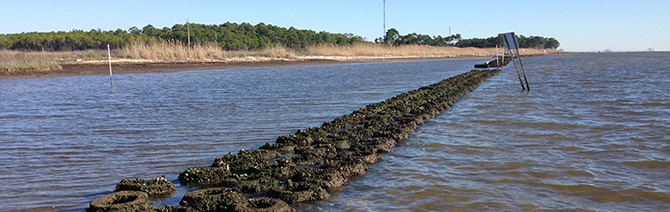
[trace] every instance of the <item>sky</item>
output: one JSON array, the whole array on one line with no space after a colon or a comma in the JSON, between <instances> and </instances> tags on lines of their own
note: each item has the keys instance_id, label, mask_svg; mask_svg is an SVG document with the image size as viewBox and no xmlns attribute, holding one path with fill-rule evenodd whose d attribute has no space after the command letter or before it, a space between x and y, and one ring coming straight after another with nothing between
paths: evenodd
<instances>
[{"instance_id":1,"label":"sky","mask_svg":"<svg viewBox=\"0 0 670 212\"><path fill-rule=\"evenodd\" d=\"M640 0L636 1L604 0L535 0L525 1L445 0L386 0L386 29L395 28L402 34L413 33L448 36L450 27L452 35L458 33L464 38L486 38L505 32L514 32L518 35L533 35L556 38L561 44L559 48L568 51L600 51L608 49L616 51L670 51L670 0ZM370 41L383 35L383 0L251 0L173 1L169 0L105 1L92 0L86 1L62 0L0 0L0 34L28 32L40 32L100 29L104 30L127 29L133 26L142 27L150 24L158 28L187 22L206 24L221 24L227 22L256 24L261 22L284 27L341 33L352 33L363 37Z\"/></svg>"}]
</instances>

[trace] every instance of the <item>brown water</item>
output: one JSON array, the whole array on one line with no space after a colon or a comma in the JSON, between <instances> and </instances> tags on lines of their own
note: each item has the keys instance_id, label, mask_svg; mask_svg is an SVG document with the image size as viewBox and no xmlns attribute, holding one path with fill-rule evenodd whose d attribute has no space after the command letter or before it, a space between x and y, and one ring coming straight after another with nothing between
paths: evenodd
<instances>
[{"instance_id":1,"label":"brown water","mask_svg":"<svg viewBox=\"0 0 670 212\"><path fill-rule=\"evenodd\" d=\"M521 93L515 71L509 68L464 97L450 110L423 125L393 153L386 154L381 162L371 166L368 174L350 181L329 200L299 205L300 210L404 211L437 211L461 209L474 211L579 210L612 211L667 210L670 206L670 106L670 53L621 53L558 55L524 58L532 91ZM24 210L52 210L81 211L95 198L113 191L115 183L126 177L154 178L163 174L176 183L177 174L189 167L210 165L214 157L244 149L256 148L280 135L322 123L361 107L469 70L472 65L488 59L459 59L421 62L236 69L217 71L115 76L115 88L110 89L105 76L9 80L0 81L0 185L1 211ZM179 186L176 196L156 205L176 204L183 193L194 188Z\"/></svg>"}]
</instances>

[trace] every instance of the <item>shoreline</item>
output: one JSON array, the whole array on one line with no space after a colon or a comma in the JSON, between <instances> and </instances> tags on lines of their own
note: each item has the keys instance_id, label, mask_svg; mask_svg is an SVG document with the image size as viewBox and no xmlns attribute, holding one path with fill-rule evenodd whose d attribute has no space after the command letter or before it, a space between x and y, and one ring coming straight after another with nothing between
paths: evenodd
<instances>
[{"instance_id":1,"label":"shoreline","mask_svg":"<svg viewBox=\"0 0 670 212\"><path fill-rule=\"evenodd\" d=\"M298 66L341 64L366 63L382 63L382 58L355 58L339 59L313 58L305 58L303 59L281 60L259 60L224 62L158 62L136 63L112 63L113 74L133 74L156 73L166 73L190 71L215 70L220 70L238 68L261 67L275 67ZM32 70L17 71L12 73L0 72L0 80L61 77L77 76L108 75L109 65L100 63L96 64L90 63L76 63L74 64L64 64L60 65L63 69L46 71ZM466 58L478 58L476 57L395 57L385 59L386 62L402 62L445 59Z\"/></svg>"},{"instance_id":2,"label":"shoreline","mask_svg":"<svg viewBox=\"0 0 670 212\"><path fill-rule=\"evenodd\" d=\"M255 52L237 51L223 51L217 48L213 49L194 50L190 55L185 51L177 51L183 46L145 46L139 49L117 49L112 55L112 67L114 74L165 73L198 70L219 70L235 68L256 67L271 67L317 65L356 63L398 62L448 59L457 58L494 58L498 49L490 48L458 47L440 47L416 45L389 46L371 45L354 45L352 46L319 46L299 52L281 47L274 47ZM108 53L100 50L87 50L85 51L45 52L0 51L0 80L52 77L103 75L109 74ZM559 50L549 49L523 49L522 56L529 56L566 53Z\"/></svg>"},{"instance_id":3,"label":"shoreline","mask_svg":"<svg viewBox=\"0 0 670 212\"><path fill-rule=\"evenodd\" d=\"M480 53L470 55L466 54L446 55L425 55L419 56L415 55L395 56L389 55L384 58L377 56L346 56L342 55L338 56L320 56L314 55L290 57L292 58L262 57L231 58L224 60L167 61L138 60L120 59L112 60L113 75L122 74L166 73L190 71L219 70L237 68L260 67L274 67L297 66L338 64L372 63L393 62L404 62L434 60L474 58L490 58L496 56L485 53ZM0 80L61 77L101 75L109 75L109 66L106 60L90 60L82 62L80 60L75 63L69 63L59 64L57 69L45 70L33 69L10 71L0 71ZM551 54L565 54L565 52L556 51L551 53L530 50L532 51L522 53L522 57L537 56Z\"/></svg>"}]
</instances>

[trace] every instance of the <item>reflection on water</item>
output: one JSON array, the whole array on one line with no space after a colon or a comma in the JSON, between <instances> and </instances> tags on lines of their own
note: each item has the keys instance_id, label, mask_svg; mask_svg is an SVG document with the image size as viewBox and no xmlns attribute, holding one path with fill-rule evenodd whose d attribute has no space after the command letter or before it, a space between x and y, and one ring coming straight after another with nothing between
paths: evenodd
<instances>
[{"instance_id":1,"label":"reflection on water","mask_svg":"<svg viewBox=\"0 0 670 212\"><path fill-rule=\"evenodd\" d=\"M515 71L509 69L492 78L464 97L451 109L421 126L412 136L370 169L368 174L351 180L329 200L299 205L299 210L362 211L433 211L456 210L482 211L574 210L623 211L660 211L670 207L670 118L670 53L619 53L555 55L524 58L532 91L528 93L520 91ZM176 182L177 174L188 167L210 165L215 157L244 148L255 148L281 135L311 126L315 126L361 107L469 70L472 65L487 59L462 59L423 62L236 69L219 71L115 76L115 89L110 89L105 76L10 80L0 81L0 197L4 202L1 211L26 209L39 210L83 210L92 199L113 191L115 183L126 177L154 178L163 175ZM180 195L159 204L173 204L190 188L180 187Z\"/></svg>"}]
</instances>

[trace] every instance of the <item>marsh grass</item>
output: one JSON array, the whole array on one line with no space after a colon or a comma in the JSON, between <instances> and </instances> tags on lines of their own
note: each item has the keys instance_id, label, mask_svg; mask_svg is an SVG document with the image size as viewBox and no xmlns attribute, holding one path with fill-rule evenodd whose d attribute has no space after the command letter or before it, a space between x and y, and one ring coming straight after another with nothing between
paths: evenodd
<instances>
[{"instance_id":1,"label":"marsh grass","mask_svg":"<svg viewBox=\"0 0 670 212\"><path fill-rule=\"evenodd\" d=\"M177 41L158 41L154 42L135 42L125 48L113 51L115 57L133 59L140 59L151 60L157 62L198 62L221 61L226 61L235 58L255 57L278 58L283 58L290 59L295 58L295 51L276 45L257 51L227 51L222 49L215 43L206 43L194 45L189 49L183 42Z\"/></svg>"},{"instance_id":2,"label":"marsh grass","mask_svg":"<svg viewBox=\"0 0 670 212\"><path fill-rule=\"evenodd\" d=\"M331 56L354 57L360 56L365 57L423 57L450 57L473 56L491 56L495 55L495 48L479 48L469 47L465 48L445 46L412 45L392 46L379 44L361 43L348 46L324 45L319 45L308 48L305 54L313 56ZM544 54L544 49L525 49L520 54ZM547 49L547 53L555 53L558 51Z\"/></svg>"},{"instance_id":3,"label":"marsh grass","mask_svg":"<svg viewBox=\"0 0 670 212\"><path fill-rule=\"evenodd\" d=\"M15 72L28 70L35 71L40 71L59 70L63 67L59 65L75 61L79 58L99 58L104 55L102 51L97 50L62 52L31 52L7 50L0 50L0 72Z\"/></svg>"},{"instance_id":4,"label":"marsh grass","mask_svg":"<svg viewBox=\"0 0 670 212\"><path fill-rule=\"evenodd\" d=\"M29 70L32 71L43 71L58 70L62 69L61 64L73 63L82 58L100 60L106 58L106 52L101 50L72 51L66 52L32 52L8 50L0 50L0 72L9 72L9 73Z\"/></svg>"},{"instance_id":5,"label":"marsh grass","mask_svg":"<svg viewBox=\"0 0 670 212\"><path fill-rule=\"evenodd\" d=\"M360 60L385 57L394 58L460 57L467 56L490 56L495 55L495 48L478 48L438 47L423 45L411 45L395 46L367 43L361 43L347 46L327 45L318 45L302 50L295 50L276 45L258 51L225 51L215 43L207 43L194 45L189 49L183 42L175 41L154 41L152 42L134 42L125 48L112 50L113 63L119 64L153 62L162 63L187 62L248 62L294 60L308 59L318 57L325 59ZM0 72L35 71L41 71L60 70L62 64L82 63L90 63L101 64L107 62L107 52L103 50L94 50L59 52L32 52L5 50L0 50ZM541 49L526 49L521 54L543 54L545 50ZM545 53L556 53L559 51L547 49Z\"/></svg>"},{"instance_id":6,"label":"marsh grass","mask_svg":"<svg viewBox=\"0 0 670 212\"><path fill-rule=\"evenodd\" d=\"M229 52L225 51L213 44L209 43L194 45L189 49L186 45L179 41L156 41L154 42L134 42L124 48L114 51L114 56L121 58L136 59L144 59L159 62L179 62L196 61L221 60L230 56Z\"/></svg>"}]
</instances>

